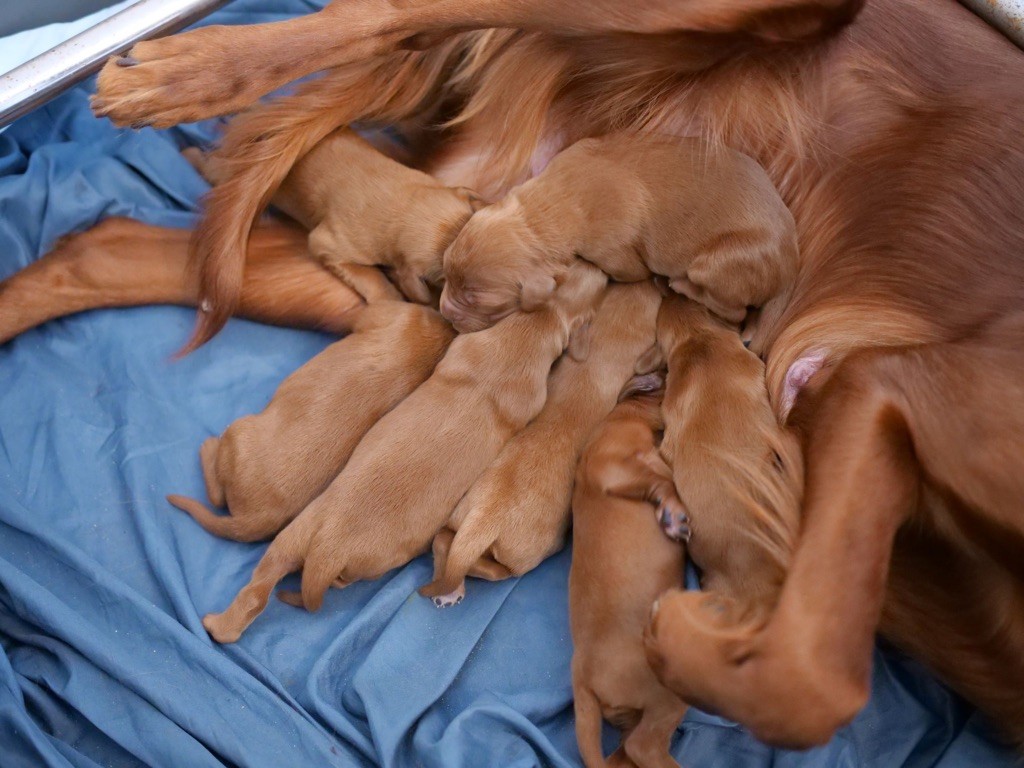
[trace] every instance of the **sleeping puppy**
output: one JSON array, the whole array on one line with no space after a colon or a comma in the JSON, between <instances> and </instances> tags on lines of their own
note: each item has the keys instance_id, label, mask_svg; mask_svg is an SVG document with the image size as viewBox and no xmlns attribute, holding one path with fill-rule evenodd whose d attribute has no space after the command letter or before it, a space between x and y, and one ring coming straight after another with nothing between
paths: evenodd
<instances>
[{"instance_id":1,"label":"sleeping puppy","mask_svg":"<svg viewBox=\"0 0 1024 768\"><path fill-rule=\"evenodd\" d=\"M445 281L440 311L461 332L485 327L516 309L529 311L544 305L577 256L602 269L617 281L638 281L654 274L666 277L672 289L698 301L729 322L743 322L749 307L760 307L788 287L796 271L797 247L794 219L763 169L754 160L731 149L712 149L701 140L617 135L580 141L557 156L542 174L512 191L502 202L475 213L444 254Z\"/></svg>"},{"instance_id":2,"label":"sleeping puppy","mask_svg":"<svg viewBox=\"0 0 1024 768\"><path fill-rule=\"evenodd\" d=\"M224 613L205 616L203 625L218 642L234 642L265 606L274 585L287 573L303 569L301 596L287 592L284 600L317 611L327 588L378 577L423 552L469 487L496 457L506 442L540 412L546 399L549 368L566 348L575 349L570 337L587 323L606 284L605 274L584 263L575 266L545 311L511 316L487 331L457 337L429 379L366 433L342 473L274 539L250 580Z\"/></svg>"},{"instance_id":3,"label":"sleeping puppy","mask_svg":"<svg viewBox=\"0 0 1024 768\"><path fill-rule=\"evenodd\" d=\"M622 731L623 742L608 764L648 767L678 765L667 752L671 738L688 706L658 681L646 660L642 636L652 604L663 591L682 585L685 549L662 534L657 521L664 512L681 520L682 502L677 498L670 470L657 451L654 434L662 428L660 406L662 391L627 396L610 414L587 447L578 469L572 503L573 551L569 582L570 620L574 648L572 672L578 746L587 768L606 766L602 748L602 716Z\"/></svg>"},{"instance_id":4,"label":"sleeping puppy","mask_svg":"<svg viewBox=\"0 0 1024 768\"><path fill-rule=\"evenodd\" d=\"M737 333L696 303L674 294L664 299L658 318L658 349L640 367L653 367L667 361L666 393L663 404L665 432L660 451L673 472L675 485L689 515L686 520L667 515L660 521L669 537L680 539L691 525L695 533L688 552L702 572L702 588L738 600L755 616L766 616L775 603L788 569L798 527L803 478L801 456L794 437L780 426L769 403L762 362L744 347Z\"/></svg>"},{"instance_id":5,"label":"sleeping puppy","mask_svg":"<svg viewBox=\"0 0 1024 768\"><path fill-rule=\"evenodd\" d=\"M608 288L589 330L590 353L584 363L563 356L551 376L546 404L536 419L509 441L499 456L461 500L446 526L434 539L434 580L419 591L441 607L460 601L465 594L464 581L467 574L495 581L525 574L562 547L568 524L573 475L582 447L595 426L610 412L622 388L634 373L636 362L653 343L661 295L650 281L613 285Z\"/></svg>"},{"instance_id":6,"label":"sleeping puppy","mask_svg":"<svg viewBox=\"0 0 1024 768\"><path fill-rule=\"evenodd\" d=\"M389 269L407 299L430 304L440 288L443 252L470 217L477 200L468 190L448 188L428 175L391 160L351 130L341 128L321 141L293 167L271 202L309 230L310 255L369 302L401 298L389 283L376 280L374 265ZM213 155L205 155L193 149L184 154L207 180L214 184L225 174Z\"/></svg>"},{"instance_id":7,"label":"sleeping puppy","mask_svg":"<svg viewBox=\"0 0 1024 768\"><path fill-rule=\"evenodd\" d=\"M327 348L284 380L264 412L236 420L221 436L207 439L199 450L209 500L217 507L228 506L231 515L216 515L199 501L172 494L167 501L192 515L208 532L238 541L254 541L274 536L335 478L365 433L383 416L428 378L454 336L451 328L436 311L416 304L389 301L366 306L357 318L351 334ZM377 281L387 282L378 272Z\"/></svg>"}]
</instances>

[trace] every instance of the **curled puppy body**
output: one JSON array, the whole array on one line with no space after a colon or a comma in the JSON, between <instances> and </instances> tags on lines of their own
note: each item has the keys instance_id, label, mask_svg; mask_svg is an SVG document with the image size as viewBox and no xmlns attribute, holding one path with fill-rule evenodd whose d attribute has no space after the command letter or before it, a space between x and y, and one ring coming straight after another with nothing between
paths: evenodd
<instances>
[{"instance_id":1,"label":"curled puppy body","mask_svg":"<svg viewBox=\"0 0 1024 768\"><path fill-rule=\"evenodd\" d=\"M582 363L566 355L559 362L550 379L547 402L538 417L508 442L495 462L484 472L457 506L445 528L434 539L434 580L419 591L441 607L460 601L465 593L464 580L468 574L493 581L525 574L562 547L568 526L573 474L584 444L595 426L611 411L622 388L634 373L636 362L654 341L660 294L651 281L613 285L608 288L588 331L590 353Z\"/></svg>"},{"instance_id":2,"label":"curled puppy body","mask_svg":"<svg viewBox=\"0 0 1024 768\"><path fill-rule=\"evenodd\" d=\"M440 309L459 331L481 328L514 310L541 307L577 256L599 267L618 281L635 281L657 274L668 278L671 288L700 302L729 322L742 322L749 307L760 307L779 295L790 285L797 267L797 245L794 219L764 170L754 160L731 149L713 147L697 139L621 135L582 140L558 155L541 175L512 191L502 202L475 213L444 255L445 284Z\"/></svg>"},{"instance_id":3,"label":"curled puppy body","mask_svg":"<svg viewBox=\"0 0 1024 768\"><path fill-rule=\"evenodd\" d=\"M667 363L666 393L663 405L665 432L660 451L672 469L676 487L686 507L695 534L688 551L703 573L702 588L728 596L749 609L751 616L764 617L773 608L788 570L798 528L803 481L801 456L795 438L780 426L770 406L762 362L744 347L737 333L696 303L673 294L663 301L658 320L658 346ZM671 537L677 532L678 522L666 518L662 524Z\"/></svg>"},{"instance_id":4,"label":"curled puppy body","mask_svg":"<svg viewBox=\"0 0 1024 768\"><path fill-rule=\"evenodd\" d=\"M429 304L440 290L443 253L469 218L477 199L467 190L447 187L432 177L390 159L350 129L339 129L322 140L292 168L271 202L309 230L309 248L312 256L368 301L400 298L390 285L375 279L375 265L393 270L396 282L407 299ZM223 173L215 156L189 151L187 157L211 183L216 183Z\"/></svg>"},{"instance_id":5,"label":"curled puppy body","mask_svg":"<svg viewBox=\"0 0 1024 768\"><path fill-rule=\"evenodd\" d=\"M606 765L601 743L602 715L623 731L623 744L610 761L617 765L678 766L667 752L673 734L686 711L686 704L660 683L647 663L642 637L652 604L662 592L682 585L685 549L664 536L657 522L666 508L675 516L682 506L674 490L671 471L658 452L654 434L662 428L660 406L662 391L631 396L620 403L599 428L580 460L572 502L573 552L569 581L570 619L574 648L572 671L578 745L587 768Z\"/></svg>"},{"instance_id":6,"label":"curled puppy body","mask_svg":"<svg viewBox=\"0 0 1024 768\"><path fill-rule=\"evenodd\" d=\"M286 525L336 477L365 433L382 417L428 378L454 336L449 324L433 309L404 302L382 302L367 306L359 316L350 335L327 348L284 380L264 412L236 420L220 437L211 437L202 444L200 455L208 496L215 506L228 506L230 515L216 515L199 501L172 494L167 501L192 515L205 529L216 535L246 542L272 537Z\"/></svg>"},{"instance_id":7,"label":"curled puppy body","mask_svg":"<svg viewBox=\"0 0 1024 768\"><path fill-rule=\"evenodd\" d=\"M223 613L205 616L203 625L218 642L234 642L265 606L274 585L288 573L303 569L301 597L290 593L281 595L288 602L317 611L328 587L376 578L422 553L470 486L496 457L506 442L541 411L547 395L547 378L552 365L570 343L570 336L588 321L607 282L603 272L581 263L561 286L555 301L542 312L514 315L484 332L457 336L429 379L367 432L340 475L275 538L247 584Z\"/></svg>"}]
</instances>

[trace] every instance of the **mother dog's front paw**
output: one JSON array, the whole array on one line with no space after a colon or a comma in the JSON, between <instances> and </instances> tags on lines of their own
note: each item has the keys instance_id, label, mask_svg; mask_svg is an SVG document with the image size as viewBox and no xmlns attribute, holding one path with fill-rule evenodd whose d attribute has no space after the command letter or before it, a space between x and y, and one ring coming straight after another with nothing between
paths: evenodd
<instances>
[{"instance_id":1,"label":"mother dog's front paw","mask_svg":"<svg viewBox=\"0 0 1024 768\"><path fill-rule=\"evenodd\" d=\"M150 126L163 128L238 111L250 105L262 95L251 85L259 80L240 71L242 62L229 56L218 43L217 27L209 27L180 35L138 43L125 55L111 58L99 73L97 94L91 100L94 113L100 117L108 117L119 127L137 127Z\"/></svg>"}]
</instances>

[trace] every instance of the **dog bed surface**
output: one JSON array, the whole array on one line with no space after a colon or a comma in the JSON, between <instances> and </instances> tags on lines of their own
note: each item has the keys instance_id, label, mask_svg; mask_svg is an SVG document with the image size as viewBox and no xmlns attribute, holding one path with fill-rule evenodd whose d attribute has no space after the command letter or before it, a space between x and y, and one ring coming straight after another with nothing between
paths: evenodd
<instances>
[{"instance_id":1,"label":"dog bed surface","mask_svg":"<svg viewBox=\"0 0 1024 768\"><path fill-rule=\"evenodd\" d=\"M568 548L522 579L493 584L470 580L465 603L442 612L414 593L431 575L427 556L376 581L329 592L321 612L311 615L274 600L235 646L216 646L204 632L201 616L224 608L249 576L265 547L215 539L163 500L171 491L205 498L196 454L201 441L240 416L263 409L281 379L332 341L324 335L233 321L212 343L178 363L169 359L191 330L194 312L172 306L90 312L50 323L0 347L0 760L2 768L129 766L411 766L485 768L579 765L573 727L567 599ZM167 226L189 227L206 185L177 153L183 146L211 141L218 126L209 123L167 131L119 131L88 113L89 81L0 133L0 278L44 254L59 237L117 214ZM804 753L772 751L730 723L693 711L679 730L672 752L689 766L819 768L1011 766L1012 756L989 742L976 714L911 660L879 650L871 705L827 746ZM238 0L212 19L227 23L268 21L316 8L303 0ZM616 736L609 728L605 744L610 752Z\"/></svg>"}]
</instances>

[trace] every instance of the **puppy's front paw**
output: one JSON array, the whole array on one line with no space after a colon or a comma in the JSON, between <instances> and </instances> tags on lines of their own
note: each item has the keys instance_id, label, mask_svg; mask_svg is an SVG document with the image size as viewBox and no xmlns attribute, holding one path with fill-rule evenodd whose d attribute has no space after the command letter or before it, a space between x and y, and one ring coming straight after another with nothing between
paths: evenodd
<instances>
[{"instance_id":1,"label":"puppy's front paw","mask_svg":"<svg viewBox=\"0 0 1024 768\"><path fill-rule=\"evenodd\" d=\"M434 597L431 599L436 608L443 608L452 607L461 603L465 596L465 586L461 585L458 589L450 593Z\"/></svg>"},{"instance_id":2,"label":"puppy's front paw","mask_svg":"<svg viewBox=\"0 0 1024 768\"><path fill-rule=\"evenodd\" d=\"M688 543L692 535L689 519L680 502L672 500L662 500L656 511L657 517L660 525L667 536L674 541Z\"/></svg>"}]
</instances>

